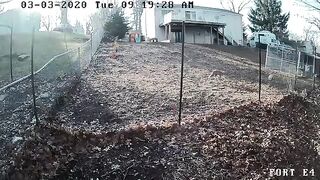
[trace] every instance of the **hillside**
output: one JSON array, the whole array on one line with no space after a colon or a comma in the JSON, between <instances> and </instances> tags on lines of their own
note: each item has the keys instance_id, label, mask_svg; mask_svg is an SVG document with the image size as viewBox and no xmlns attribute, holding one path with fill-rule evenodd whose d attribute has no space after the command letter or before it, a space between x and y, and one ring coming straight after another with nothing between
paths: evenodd
<instances>
[{"instance_id":1,"label":"hillside","mask_svg":"<svg viewBox=\"0 0 320 180\"><path fill-rule=\"evenodd\" d=\"M35 35L34 56L35 68L36 70L42 66L54 56L64 52L71 49L78 47L90 38L83 35L72 34L68 33L66 34L59 32L36 32ZM30 56L31 52L31 34L13 34L13 71L14 79L30 74L30 57L23 61L18 61L18 55L23 54ZM10 78L10 35L0 35L0 87L7 83Z\"/></svg>"},{"instance_id":2,"label":"hillside","mask_svg":"<svg viewBox=\"0 0 320 180\"><path fill-rule=\"evenodd\" d=\"M177 125L181 48L179 44L136 44L122 43L117 51L109 44L101 44L97 54L97 58L83 74L80 83L65 96L57 109L39 126L27 131L28 136L20 152L13 156L13 163L7 173L8 178L17 179L178 179L278 179L270 174L270 169L279 168L295 168L295 179L302 178L302 169L315 170L315 176L308 179L318 179L320 166L319 148L320 112L319 89L301 97L296 93L288 96L287 79L280 74L266 70L262 74L262 104L257 101L258 88L257 84L258 66L253 62L248 62L237 56L217 50L190 44L186 45L182 126ZM269 79L270 74L275 78Z\"/></svg>"}]
</instances>

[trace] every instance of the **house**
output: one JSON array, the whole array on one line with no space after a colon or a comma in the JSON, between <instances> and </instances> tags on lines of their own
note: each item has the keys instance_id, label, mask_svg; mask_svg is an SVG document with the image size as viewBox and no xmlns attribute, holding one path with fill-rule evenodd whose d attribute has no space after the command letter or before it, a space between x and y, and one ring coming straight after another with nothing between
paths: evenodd
<instances>
[{"instance_id":1,"label":"house","mask_svg":"<svg viewBox=\"0 0 320 180\"><path fill-rule=\"evenodd\" d=\"M242 15L228 10L223 9L195 6L192 8L184 8L175 4L172 8L155 8L145 9L145 28L143 28L147 38L156 38L160 41L167 42L181 42L182 26L182 21L185 21L185 42L189 43L206 44L211 44L215 43L222 44L243 45Z\"/></svg>"},{"instance_id":2,"label":"house","mask_svg":"<svg viewBox=\"0 0 320 180\"><path fill-rule=\"evenodd\" d=\"M298 50L307 54L311 54L310 55L314 54L314 50L315 46L313 42L311 41L299 41L297 42L298 44Z\"/></svg>"},{"instance_id":3,"label":"house","mask_svg":"<svg viewBox=\"0 0 320 180\"><path fill-rule=\"evenodd\" d=\"M7 11L0 14L0 25L11 26L13 27L13 33L31 33L34 27L35 31L39 31L40 28L41 16L39 13L33 12L24 11L19 9L12 9ZM0 35L3 34L8 34L11 32L6 28L0 27Z\"/></svg>"},{"instance_id":4,"label":"house","mask_svg":"<svg viewBox=\"0 0 320 180\"><path fill-rule=\"evenodd\" d=\"M315 69L311 68L308 69L310 69L309 71L305 71L304 75L307 76L312 76L312 74L320 74L320 57L316 55L315 49L316 51L314 43L311 41L302 41L300 42L299 43L298 49L301 53L300 54L300 59L305 66L308 67L313 67L315 64Z\"/></svg>"}]
</instances>

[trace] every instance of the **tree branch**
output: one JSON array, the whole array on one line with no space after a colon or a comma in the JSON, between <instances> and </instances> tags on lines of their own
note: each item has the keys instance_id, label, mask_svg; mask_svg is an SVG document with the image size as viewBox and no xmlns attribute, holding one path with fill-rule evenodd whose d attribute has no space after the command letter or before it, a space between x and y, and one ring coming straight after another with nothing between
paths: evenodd
<instances>
[{"instance_id":1,"label":"tree branch","mask_svg":"<svg viewBox=\"0 0 320 180\"><path fill-rule=\"evenodd\" d=\"M3 4L5 4L11 2L13 0L6 0L4 1L0 1L0 5Z\"/></svg>"},{"instance_id":2,"label":"tree branch","mask_svg":"<svg viewBox=\"0 0 320 180\"><path fill-rule=\"evenodd\" d=\"M238 13L240 13L251 1L252 0L248 0L246 1L242 1L240 5L238 7Z\"/></svg>"},{"instance_id":3,"label":"tree branch","mask_svg":"<svg viewBox=\"0 0 320 180\"><path fill-rule=\"evenodd\" d=\"M300 2L301 2L310 8L315 10L320 11L320 0L314 0L317 5L318 3L318 6L308 1L304 0L300 0Z\"/></svg>"},{"instance_id":4,"label":"tree branch","mask_svg":"<svg viewBox=\"0 0 320 180\"><path fill-rule=\"evenodd\" d=\"M221 3L222 8L227 9L234 12L238 13L242 13L240 12L253 0L227 0L227 3L226 0L220 0L220 5ZM240 2L240 4L239 5L236 3Z\"/></svg>"}]
</instances>

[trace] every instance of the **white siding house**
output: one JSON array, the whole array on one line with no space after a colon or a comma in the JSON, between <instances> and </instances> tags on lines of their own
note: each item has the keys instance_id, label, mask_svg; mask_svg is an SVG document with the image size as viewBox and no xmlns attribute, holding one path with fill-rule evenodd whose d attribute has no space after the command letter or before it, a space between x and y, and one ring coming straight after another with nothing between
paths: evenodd
<instances>
[{"instance_id":1,"label":"white siding house","mask_svg":"<svg viewBox=\"0 0 320 180\"><path fill-rule=\"evenodd\" d=\"M315 46L313 42L311 41L305 41L301 42L301 47L300 45L299 50L308 54L312 55L314 54L314 50Z\"/></svg>"},{"instance_id":2,"label":"white siding house","mask_svg":"<svg viewBox=\"0 0 320 180\"><path fill-rule=\"evenodd\" d=\"M189 43L208 44L218 43L223 44L243 45L242 15L234 12L222 9L205 7L196 6L193 8L182 8L176 5L172 8L166 8L168 9L159 8L145 9L145 23L144 34L146 34L147 38L158 38L159 41L172 42L181 42L182 21L185 21L186 27L185 34L186 32L185 42ZM219 41L217 41L217 37L219 37Z\"/></svg>"}]
</instances>

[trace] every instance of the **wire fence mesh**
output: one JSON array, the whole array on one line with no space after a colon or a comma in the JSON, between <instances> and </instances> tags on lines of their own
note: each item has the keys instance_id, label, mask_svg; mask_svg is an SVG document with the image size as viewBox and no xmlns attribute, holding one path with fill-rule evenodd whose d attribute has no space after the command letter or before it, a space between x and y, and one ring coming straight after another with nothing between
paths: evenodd
<instances>
[{"instance_id":1,"label":"wire fence mesh","mask_svg":"<svg viewBox=\"0 0 320 180\"><path fill-rule=\"evenodd\" d=\"M278 47L268 46L267 49L266 61L265 66L266 68L283 72L291 74L296 74L297 70L297 63L299 60L299 54L296 50L283 47Z\"/></svg>"},{"instance_id":2,"label":"wire fence mesh","mask_svg":"<svg viewBox=\"0 0 320 180\"><path fill-rule=\"evenodd\" d=\"M1 60L1 72L4 76L1 75L0 98L0 154L0 174L4 175L12 160L12 154L18 150L27 129L31 127L36 122L35 113L33 107L33 100L30 62L31 60L30 56L32 33L30 32L28 36L24 38L29 40L23 42L24 46L21 52L14 51L18 56L13 62L14 82L10 82L10 66L8 57L0 56ZM68 51L49 57L43 54L58 54L55 52L42 52L43 46L41 39L48 35L39 33L35 33L34 58L35 64L34 80L36 104L37 113L40 120L50 114L50 110L56 105L63 102L64 98L71 88L75 86L78 82L82 71L88 67L99 45L103 35L103 29L98 29L87 40L78 47L74 48L73 44L69 44ZM52 32L55 35L56 43L67 45L64 40L64 33ZM79 38L74 36L71 38ZM4 63L7 66L3 67ZM77 39L75 41L81 41ZM24 58L24 60L18 60ZM47 57L47 59L41 59Z\"/></svg>"},{"instance_id":3,"label":"wire fence mesh","mask_svg":"<svg viewBox=\"0 0 320 180\"><path fill-rule=\"evenodd\" d=\"M315 82L312 78L316 75L315 68L315 59L311 58L311 55L307 56L303 53L297 50L291 48L287 48L282 46L268 46L267 49L265 68L271 70L268 78L270 83L270 84L274 84L275 78L285 82L284 90L287 92L307 90L310 90L316 86L317 80Z\"/></svg>"}]
</instances>

